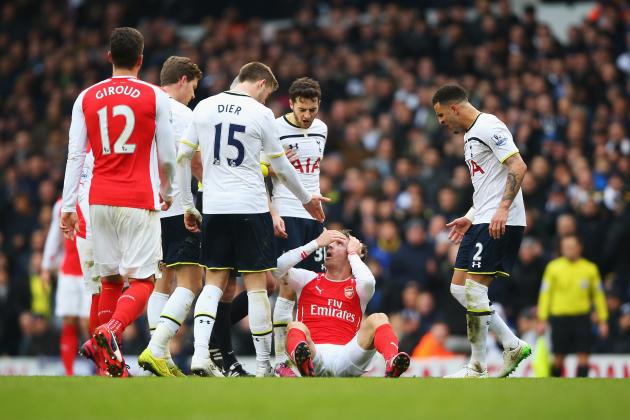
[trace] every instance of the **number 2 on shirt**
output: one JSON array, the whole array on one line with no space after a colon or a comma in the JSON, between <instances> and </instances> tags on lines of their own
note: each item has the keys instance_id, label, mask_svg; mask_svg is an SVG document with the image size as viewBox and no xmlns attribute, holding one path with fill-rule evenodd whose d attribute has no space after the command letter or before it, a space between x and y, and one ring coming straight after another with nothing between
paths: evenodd
<instances>
[{"instance_id":1,"label":"number 2 on shirt","mask_svg":"<svg viewBox=\"0 0 630 420\"><path fill-rule=\"evenodd\" d=\"M236 148L237 150L237 154L236 159L226 158L229 166L236 167L241 165L243 161L245 151L242 142L235 138L235 133L244 133L246 129L246 126L235 124L230 124L229 127L227 144ZM214 148L213 165L221 165L220 157L221 145L222 123L215 125L215 137Z\"/></svg>"}]
</instances>

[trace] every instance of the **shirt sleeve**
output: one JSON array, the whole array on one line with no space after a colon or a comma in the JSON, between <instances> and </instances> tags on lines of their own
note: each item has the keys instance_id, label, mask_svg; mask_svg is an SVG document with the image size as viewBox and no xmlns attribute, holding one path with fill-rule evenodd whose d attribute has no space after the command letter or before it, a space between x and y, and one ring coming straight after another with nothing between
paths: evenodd
<instances>
[{"instance_id":1,"label":"shirt sleeve","mask_svg":"<svg viewBox=\"0 0 630 420\"><path fill-rule=\"evenodd\" d=\"M191 164L192 159L198 149L198 138L195 124L191 122L185 132L184 138L180 139L179 142L176 170L176 179L181 192L180 196L182 207L186 210L190 209L194 207L194 200L191 188L192 169Z\"/></svg>"},{"instance_id":2,"label":"shirt sleeve","mask_svg":"<svg viewBox=\"0 0 630 420\"><path fill-rule=\"evenodd\" d=\"M376 280L370 269L361 259L357 254L348 255L348 260L351 266L352 273L356 280L356 289L361 302L363 311L374 294Z\"/></svg>"},{"instance_id":3,"label":"shirt sleeve","mask_svg":"<svg viewBox=\"0 0 630 420\"><path fill-rule=\"evenodd\" d=\"M52 212L51 221L44 247L41 265L43 270L49 271L58 268L63 251L63 244L61 234L61 230L59 225L60 219L61 203L59 200L54 206Z\"/></svg>"},{"instance_id":4,"label":"shirt sleeve","mask_svg":"<svg viewBox=\"0 0 630 420\"><path fill-rule=\"evenodd\" d=\"M155 135L156 141L158 162L160 174L160 189L163 197L172 197L172 184L175 173L175 164L176 154L175 141L172 124L172 112L168 96L163 91L157 91L156 98L156 133Z\"/></svg>"},{"instance_id":5,"label":"shirt sleeve","mask_svg":"<svg viewBox=\"0 0 630 420\"><path fill-rule=\"evenodd\" d=\"M549 263L546 268L544 272L539 295L538 304L538 318L543 321L546 321L549 317L551 297L551 290L554 276L553 273L553 264Z\"/></svg>"},{"instance_id":6,"label":"shirt sleeve","mask_svg":"<svg viewBox=\"0 0 630 420\"><path fill-rule=\"evenodd\" d=\"M302 269L291 268L288 273L286 278L288 284L290 288L298 294L300 294L303 288L311 281L317 277L317 273L308 270Z\"/></svg>"},{"instance_id":7,"label":"shirt sleeve","mask_svg":"<svg viewBox=\"0 0 630 420\"><path fill-rule=\"evenodd\" d=\"M492 151L495 157L502 163L510 157L520 152L519 151L514 142L512 135L507 127L504 123L497 121L497 124L493 125L489 132L487 134L487 145Z\"/></svg>"},{"instance_id":8,"label":"shirt sleeve","mask_svg":"<svg viewBox=\"0 0 630 420\"><path fill-rule=\"evenodd\" d=\"M591 293L593 297L594 304L598 317L598 321L607 321L609 316L607 306L605 295L602 286L601 279L598 268L593 264L592 268L592 272L590 286L591 284Z\"/></svg>"},{"instance_id":9,"label":"shirt sleeve","mask_svg":"<svg viewBox=\"0 0 630 420\"><path fill-rule=\"evenodd\" d=\"M78 194L78 190L86 154L88 140L87 133L87 127L82 105L85 92L82 92L75 101L73 106L71 123L69 131L69 136L68 155L65 172L61 212L75 212Z\"/></svg>"}]
</instances>

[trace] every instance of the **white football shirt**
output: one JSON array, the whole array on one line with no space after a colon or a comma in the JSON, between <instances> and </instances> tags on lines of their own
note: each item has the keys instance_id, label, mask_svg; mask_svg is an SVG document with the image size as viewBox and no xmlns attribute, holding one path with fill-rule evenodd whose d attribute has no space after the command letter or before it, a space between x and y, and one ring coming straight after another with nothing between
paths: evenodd
<instances>
[{"instance_id":1,"label":"white football shirt","mask_svg":"<svg viewBox=\"0 0 630 420\"><path fill-rule=\"evenodd\" d=\"M490 222L500 203L504 192L508 173L507 167L503 164L508 158L519 152L506 125L495 116L491 114L481 113L464 136L465 159L469 169L474 189L473 200L473 205L475 209L474 224L482 224ZM526 221L524 204L521 190L520 189L509 210L507 225L514 226L526 226Z\"/></svg>"},{"instance_id":2,"label":"white football shirt","mask_svg":"<svg viewBox=\"0 0 630 420\"><path fill-rule=\"evenodd\" d=\"M327 136L327 125L319 119L314 119L313 123L307 130L290 123L285 115L276 119L277 132L283 147L293 150L297 153L298 160L292 164L297 172L301 183L309 193L320 194L320 167L325 147ZM302 204L281 181L273 176L273 193L272 202L281 217L292 217L305 218L314 220L304 208Z\"/></svg>"},{"instance_id":3,"label":"white football shirt","mask_svg":"<svg viewBox=\"0 0 630 420\"><path fill-rule=\"evenodd\" d=\"M183 141L190 147L199 147L202 153L203 173L203 214L255 214L269 212L266 189L260 167L261 152L272 158L280 156L285 153L278 139L273 111L246 94L236 91L226 91L203 100L193 110L193 120Z\"/></svg>"},{"instance_id":4,"label":"white football shirt","mask_svg":"<svg viewBox=\"0 0 630 420\"><path fill-rule=\"evenodd\" d=\"M180 140L186 135L186 130L190 125L192 121L192 111L189 107L170 97L170 101L172 114L171 125L172 123L173 136L175 143L176 151L179 151ZM172 185L172 194L173 200L171 205L167 211L161 212L161 218L182 215L184 212L181 202L180 191L174 178Z\"/></svg>"}]
</instances>

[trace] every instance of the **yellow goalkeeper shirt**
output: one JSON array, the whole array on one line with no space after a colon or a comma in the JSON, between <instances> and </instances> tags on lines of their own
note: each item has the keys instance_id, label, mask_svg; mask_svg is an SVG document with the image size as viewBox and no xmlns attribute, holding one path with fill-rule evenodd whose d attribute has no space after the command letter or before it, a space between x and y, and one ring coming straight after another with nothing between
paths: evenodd
<instances>
[{"instance_id":1,"label":"yellow goalkeeper shirt","mask_svg":"<svg viewBox=\"0 0 630 420\"><path fill-rule=\"evenodd\" d=\"M594 304L600 321L607 321L608 313L598 268L594 263L582 258L574 262L564 257L552 260L546 267L543 278L538 303L538 317L542 320L547 320L549 316L562 316L585 315L590 313L592 304Z\"/></svg>"}]
</instances>

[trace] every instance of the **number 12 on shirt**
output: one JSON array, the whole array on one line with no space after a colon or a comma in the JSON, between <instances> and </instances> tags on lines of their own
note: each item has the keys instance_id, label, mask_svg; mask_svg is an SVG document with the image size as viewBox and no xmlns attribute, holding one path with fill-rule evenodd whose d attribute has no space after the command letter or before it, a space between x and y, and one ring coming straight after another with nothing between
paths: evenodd
<instances>
[{"instance_id":1,"label":"number 12 on shirt","mask_svg":"<svg viewBox=\"0 0 630 420\"><path fill-rule=\"evenodd\" d=\"M229 166L236 167L241 165L243 161L245 151L242 142L235 138L236 133L243 133L247 130L245 126L236 124L230 124L228 130L228 135L227 144L236 148L237 150L237 155L235 159L230 158L226 158ZM221 145L222 123L215 125L215 137L214 146L213 165L220 165L221 163L220 159Z\"/></svg>"}]
</instances>

